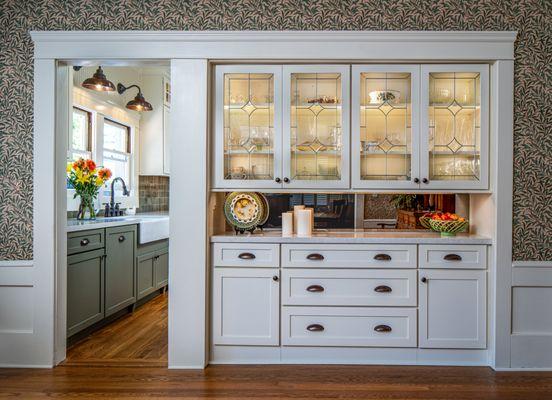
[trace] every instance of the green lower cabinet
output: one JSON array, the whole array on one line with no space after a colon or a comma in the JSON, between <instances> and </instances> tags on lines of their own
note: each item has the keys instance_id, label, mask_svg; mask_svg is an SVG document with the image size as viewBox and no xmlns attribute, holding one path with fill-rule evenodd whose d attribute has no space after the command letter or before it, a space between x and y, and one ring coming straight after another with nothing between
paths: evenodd
<instances>
[{"instance_id":1,"label":"green lower cabinet","mask_svg":"<svg viewBox=\"0 0 552 400\"><path fill-rule=\"evenodd\" d=\"M156 254L156 258L154 260L155 284L156 289L162 288L168 284L168 269L169 265L168 258L168 247L165 251L161 251Z\"/></svg>"},{"instance_id":2,"label":"green lower cabinet","mask_svg":"<svg viewBox=\"0 0 552 400\"><path fill-rule=\"evenodd\" d=\"M136 292L137 288L136 281L136 245L137 229L136 225L130 225L117 227L106 228L106 236L105 297L105 315L106 317L136 302L137 298Z\"/></svg>"},{"instance_id":3,"label":"green lower cabinet","mask_svg":"<svg viewBox=\"0 0 552 400\"><path fill-rule=\"evenodd\" d=\"M73 255L68 257L67 262L67 335L68 337L88 327L104 318L104 287L105 265L104 249L100 249Z\"/></svg>"},{"instance_id":4,"label":"green lower cabinet","mask_svg":"<svg viewBox=\"0 0 552 400\"><path fill-rule=\"evenodd\" d=\"M155 276L154 261L155 253L148 253L138 257L137 260L137 294L138 300L146 296L156 290L155 280Z\"/></svg>"}]
</instances>

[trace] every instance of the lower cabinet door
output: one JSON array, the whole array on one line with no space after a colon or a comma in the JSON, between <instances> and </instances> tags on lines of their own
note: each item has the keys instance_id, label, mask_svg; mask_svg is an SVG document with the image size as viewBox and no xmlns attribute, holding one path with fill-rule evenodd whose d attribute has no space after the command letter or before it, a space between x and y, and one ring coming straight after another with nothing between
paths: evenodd
<instances>
[{"instance_id":1,"label":"lower cabinet door","mask_svg":"<svg viewBox=\"0 0 552 400\"><path fill-rule=\"evenodd\" d=\"M284 306L282 310L282 344L286 346L317 346L340 347L416 347L417 342L416 327L416 308L385 308L349 307L306 307Z\"/></svg>"},{"instance_id":2,"label":"lower cabinet door","mask_svg":"<svg viewBox=\"0 0 552 400\"><path fill-rule=\"evenodd\" d=\"M419 274L419 348L464 348L481 349L486 347L486 316L487 312L486 283L486 271L450 270L428 270L420 269Z\"/></svg>"},{"instance_id":3,"label":"lower cabinet door","mask_svg":"<svg viewBox=\"0 0 552 400\"><path fill-rule=\"evenodd\" d=\"M168 250L164 251L157 252L155 257L154 264L154 270L155 288L160 289L168 284L168 268L169 264L168 259Z\"/></svg>"},{"instance_id":4,"label":"lower cabinet door","mask_svg":"<svg viewBox=\"0 0 552 400\"><path fill-rule=\"evenodd\" d=\"M155 271L154 267L155 261L155 253L148 253L137 258L137 298L140 299L151 293L156 290L155 283Z\"/></svg>"},{"instance_id":5,"label":"lower cabinet door","mask_svg":"<svg viewBox=\"0 0 552 400\"><path fill-rule=\"evenodd\" d=\"M136 302L136 292L137 288L136 281L136 260L135 256L136 250L136 225L106 228L106 277L105 281L106 293L105 297L106 307L106 317Z\"/></svg>"},{"instance_id":6,"label":"lower cabinet door","mask_svg":"<svg viewBox=\"0 0 552 400\"><path fill-rule=\"evenodd\" d=\"M255 268L225 268L215 267L213 277L213 344L218 345L250 345L279 346L279 269Z\"/></svg>"},{"instance_id":7,"label":"lower cabinet door","mask_svg":"<svg viewBox=\"0 0 552 400\"><path fill-rule=\"evenodd\" d=\"M104 317L104 266L104 249L92 251L78 254L67 257L67 336L70 336L103 319Z\"/></svg>"}]
</instances>

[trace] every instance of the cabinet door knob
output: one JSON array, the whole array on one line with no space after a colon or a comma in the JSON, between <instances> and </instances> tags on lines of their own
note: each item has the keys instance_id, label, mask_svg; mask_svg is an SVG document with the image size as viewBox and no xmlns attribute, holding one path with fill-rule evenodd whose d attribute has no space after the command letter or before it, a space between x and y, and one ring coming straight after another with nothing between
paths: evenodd
<instances>
[{"instance_id":1,"label":"cabinet door knob","mask_svg":"<svg viewBox=\"0 0 552 400\"><path fill-rule=\"evenodd\" d=\"M290 181L291 180L287 177L284 177L284 181L285 183L289 183Z\"/></svg>"},{"instance_id":2,"label":"cabinet door knob","mask_svg":"<svg viewBox=\"0 0 552 400\"><path fill-rule=\"evenodd\" d=\"M324 256L320 254L316 253L312 253L306 256L308 257L305 257L309 260L317 261L321 261L324 260Z\"/></svg>"},{"instance_id":3,"label":"cabinet door knob","mask_svg":"<svg viewBox=\"0 0 552 400\"><path fill-rule=\"evenodd\" d=\"M383 325L378 325L374 327L374 331L382 333L388 333L392 331L392 329L390 326L381 324Z\"/></svg>"},{"instance_id":4,"label":"cabinet door knob","mask_svg":"<svg viewBox=\"0 0 552 400\"><path fill-rule=\"evenodd\" d=\"M386 285L381 285L374 288L374 291L380 293L387 293L392 292L392 288Z\"/></svg>"},{"instance_id":5,"label":"cabinet door knob","mask_svg":"<svg viewBox=\"0 0 552 400\"><path fill-rule=\"evenodd\" d=\"M308 292L315 293L320 292L324 292L324 287L320 285L311 285L306 288L306 289Z\"/></svg>"},{"instance_id":6,"label":"cabinet door knob","mask_svg":"<svg viewBox=\"0 0 552 400\"><path fill-rule=\"evenodd\" d=\"M275 180L276 183L280 183L281 181L282 180L278 177L276 177Z\"/></svg>"},{"instance_id":7,"label":"cabinet door knob","mask_svg":"<svg viewBox=\"0 0 552 400\"><path fill-rule=\"evenodd\" d=\"M272 277L273 281L278 281L279 279L280 278L276 275L275 275Z\"/></svg>"},{"instance_id":8,"label":"cabinet door knob","mask_svg":"<svg viewBox=\"0 0 552 400\"><path fill-rule=\"evenodd\" d=\"M255 255L251 253L246 252L244 253L240 253L238 256L238 258L245 260L251 260L256 258L256 256Z\"/></svg>"},{"instance_id":9,"label":"cabinet door knob","mask_svg":"<svg viewBox=\"0 0 552 400\"><path fill-rule=\"evenodd\" d=\"M425 185L426 184L430 181L426 178L423 178L422 181Z\"/></svg>"},{"instance_id":10,"label":"cabinet door knob","mask_svg":"<svg viewBox=\"0 0 552 400\"><path fill-rule=\"evenodd\" d=\"M414 178L413 182L414 180L414 183L419 183L420 182L419 178Z\"/></svg>"},{"instance_id":11,"label":"cabinet door knob","mask_svg":"<svg viewBox=\"0 0 552 400\"><path fill-rule=\"evenodd\" d=\"M89 239L85 238L86 239L82 239L80 242L80 245L83 246L85 246L89 244Z\"/></svg>"},{"instance_id":12,"label":"cabinet door knob","mask_svg":"<svg viewBox=\"0 0 552 400\"><path fill-rule=\"evenodd\" d=\"M461 261L462 259L462 257L460 255L456 254L448 254L443 257L443 259L449 261Z\"/></svg>"},{"instance_id":13,"label":"cabinet door knob","mask_svg":"<svg viewBox=\"0 0 552 400\"><path fill-rule=\"evenodd\" d=\"M421 280L422 283L426 283L427 282L427 278L426 277L422 277Z\"/></svg>"},{"instance_id":14,"label":"cabinet door knob","mask_svg":"<svg viewBox=\"0 0 552 400\"><path fill-rule=\"evenodd\" d=\"M307 330L311 332L320 332L324 331L324 327L322 325L318 324L311 324L306 327Z\"/></svg>"},{"instance_id":15,"label":"cabinet door knob","mask_svg":"<svg viewBox=\"0 0 552 400\"><path fill-rule=\"evenodd\" d=\"M122 236L119 236L118 240L119 242L123 242L125 240L125 236L121 235Z\"/></svg>"},{"instance_id":16,"label":"cabinet door knob","mask_svg":"<svg viewBox=\"0 0 552 400\"><path fill-rule=\"evenodd\" d=\"M389 261L393 258L390 255L386 254L376 254L374 257L375 260L382 261Z\"/></svg>"}]
</instances>

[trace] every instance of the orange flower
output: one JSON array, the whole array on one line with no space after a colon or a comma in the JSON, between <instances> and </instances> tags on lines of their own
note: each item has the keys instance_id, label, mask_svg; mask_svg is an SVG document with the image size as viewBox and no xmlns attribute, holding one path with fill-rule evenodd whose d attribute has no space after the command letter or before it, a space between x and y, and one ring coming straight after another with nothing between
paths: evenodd
<instances>
[{"instance_id":1,"label":"orange flower","mask_svg":"<svg viewBox=\"0 0 552 400\"><path fill-rule=\"evenodd\" d=\"M79 158L78 160L73 163L73 169L77 170L79 169L83 169L85 165L85 160L83 158Z\"/></svg>"},{"instance_id":2,"label":"orange flower","mask_svg":"<svg viewBox=\"0 0 552 400\"><path fill-rule=\"evenodd\" d=\"M98 172L98 177L102 179L103 180L109 180L112 175L111 171L107 168L101 168Z\"/></svg>"},{"instance_id":3,"label":"orange flower","mask_svg":"<svg viewBox=\"0 0 552 400\"><path fill-rule=\"evenodd\" d=\"M85 161L86 165L86 169L89 169L87 170L92 171L96 169L96 165L94 161L90 159L89 159Z\"/></svg>"}]
</instances>

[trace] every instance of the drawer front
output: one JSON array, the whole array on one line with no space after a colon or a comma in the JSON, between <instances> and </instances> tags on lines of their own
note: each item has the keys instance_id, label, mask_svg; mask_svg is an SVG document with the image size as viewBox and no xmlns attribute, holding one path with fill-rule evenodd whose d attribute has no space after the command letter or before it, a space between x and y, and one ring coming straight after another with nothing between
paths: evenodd
<instances>
[{"instance_id":1,"label":"drawer front","mask_svg":"<svg viewBox=\"0 0 552 400\"><path fill-rule=\"evenodd\" d=\"M354 270L334 269L330 270L298 269L284 269L282 275L282 305L350 306L417 306L417 270Z\"/></svg>"},{"instance_id":2,"label":"drawer front","mask_svg":"<svg viewBox=\"0 0 552 400\"><path fill-rule=\"evenodd\" d=\"M97 230L92 230L72 232L68 233L67 252L68 255L74 254L87 251L99 249L105 247L104 238L105 238L103 229L95 229Z\"/></svg>"},{"instance_id":3,"label":"drawer front","mask_svg":"<svg viewBox=\"0 0 552 400\"><path fill-rule=\"evenodd\" d=\"M253 267L279 267L279 244L224 243L214 243L213 248L213 266L219 266L240 267L238 266Z\"/></svg>"},{"instance_id":4,"label":"drawer front","mask_svg":"<svg viewBox=\"0 0 552 400\"><path fill-rule=\"evenodd\" d=\"M419 268L435 268L458 269L485 269L487 266L487 245L419 245Z\"/></svg>"},{"instance_id":5,"label":"drawer front","mask_svg":"<svg viewBox=\"0 0 552 400\"><path fill-rule=\"evenodd\" d=\"M282 344L289 346L332 346L365 347L417 347L417 336L416 309L386 308L315 307L282 307Z\"/></svg>"},{"instance_id":6,"label":"drawer front","mask_svg":"<svg viewBox=\"0 0 552 400\"><path fill-rule=\"evenodd\" d=\"M282 244L282 266L288 268L306 268L304 267L324 268L328 267L335 268L416 268L417 264L417 250L416 245L344 245L338 244L316 245Z\"/></svg>"}]
</instances>

